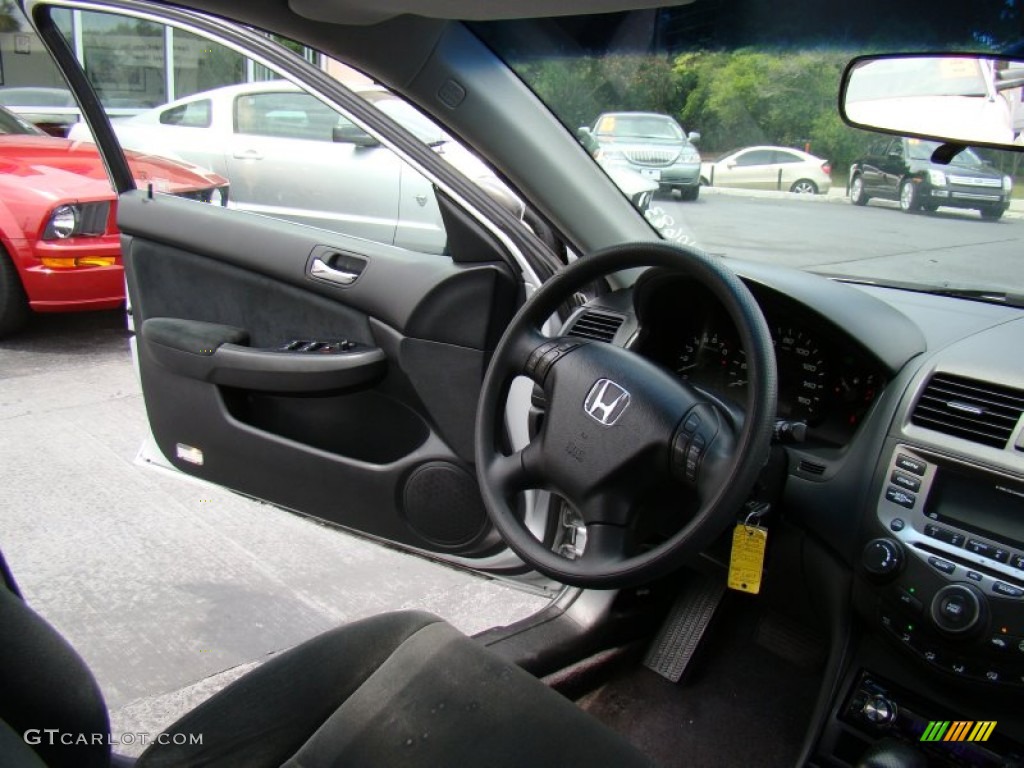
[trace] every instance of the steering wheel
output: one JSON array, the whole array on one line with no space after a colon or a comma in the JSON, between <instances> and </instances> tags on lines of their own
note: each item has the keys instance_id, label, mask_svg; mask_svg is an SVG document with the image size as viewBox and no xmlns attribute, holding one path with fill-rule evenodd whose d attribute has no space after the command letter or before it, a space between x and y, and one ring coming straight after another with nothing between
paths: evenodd
<instances>
[{"instance_id":1,"label":"steering wheel","mask_svg":"<svg viewBox=\"0 0 1024 768\"><path fill-rule=\"evenodd\" d=\"M733 272L702 252L675 244L650 242L615 246L581 258L557 274L532 295L515 315L496 349L484 379L476 423L475 457L482 494L491 520L510 548L537 571L564 583L581 587L620 588L645 582L674 570L717 538L734 519L768 457L777 393L776 365L769 328L753 296ZM693 388L638 354L611 344L570 337L548 338L539 329L573 293L596 279L625 268L664 267L701 283L719 299L737 328L746 356L748 379L745 413L740 423ZM583 555L573 561L551 550L529 531L515 511L514 497L529 488L555 492L579 512L588 531ZM650 549L634 553L630 539L646 490L669 482L696 494L696 511L673 535ZM508 455L499 447L509 386L517 376L527 376L544 389L546 408L540 430L525 448Z\"/></svg>"}]
</instances>

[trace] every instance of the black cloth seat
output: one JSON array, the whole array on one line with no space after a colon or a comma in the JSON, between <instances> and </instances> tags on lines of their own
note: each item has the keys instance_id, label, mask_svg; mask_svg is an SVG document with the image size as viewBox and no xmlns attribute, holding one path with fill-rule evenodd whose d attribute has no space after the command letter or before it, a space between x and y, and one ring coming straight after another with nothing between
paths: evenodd
<instances>
[{"instance_id":1,"label":"black cloth seat","mask_svg":"<svg viewBox=\"0 0 1024 768\"><path fill-rule=\"evenodd\" d=\"M433 615L415 610L379 615L329 631L275 657L216 694L165 730L170 744L152 744L137 762L138 768L164 766L260 768L265 765L304 768L375 766L639 766L651 763L621 738L521 669L509 664ZM93 676L68 643L21 599L8 575L8 589L0 589L0 765L82 768L111 765L110 744L47 744L26 745L26 733L55 728L67 734L109 734L108 714Z\"/></svg>"}]
</instances>

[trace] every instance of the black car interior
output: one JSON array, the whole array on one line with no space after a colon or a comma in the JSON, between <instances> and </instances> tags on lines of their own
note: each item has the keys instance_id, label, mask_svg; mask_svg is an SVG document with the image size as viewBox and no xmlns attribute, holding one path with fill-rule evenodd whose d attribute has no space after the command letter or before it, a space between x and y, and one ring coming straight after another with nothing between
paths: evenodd
<instances>
[{"instance_id":1,"label":"black car interior","mask_svg":"<svg viewBox=\"0 0 1024 768\"><path fill-rule=\"evenodd\" d=\"M467 639L426 613L386 614L312 639L231 685L178 724L207 729L209 755L154 748L138 765L501 765L988 766L1024 765L1024 374L1024 320L1019 309L820 276L763 263L727 262L659 240L610 183L580 197L572 177L595 173L568 133L553 145L524 88L488 104L487 84L515 78L464 24L399 14L367 28L310 2L189 2L345 56L491 151L514 145L538 167L530 181L547 191L536 213L579 258L526 298L521 273L549 278L557 261L547 246L492 200L436 163L438 179L462 195L443 204L449 259L136 190L126 169L112 165L148 417L161 452L181 471L407 548L509 577L535 571L570 585L536 616ZM26 749L20 733L52 716L70 730L107 733L102 697L80 659L21 599L7 570L0 594L1 747L16 765L128 765L105 749ZM502 428L511 380L530 377L530 447L515 451ZM551 492L547 529L529 529L520 491ZM101 147L117 151L97 100L85 105ZM586 535L581 557L554 552L555 542ZM477 112L459 111L458 88L478 94ZM63 68L78 72L65 44L49 39ZM354 96L350 108L372 125L376 119ZM539 330L554 315L562 325L550 338ZM524 181L522 167L506 164L506 179ZM429 151L396 142L427 165ZM178 10L182 23L217 29ZM487 229L466 208L499 223Z\"/></svg>"}]
</instances>

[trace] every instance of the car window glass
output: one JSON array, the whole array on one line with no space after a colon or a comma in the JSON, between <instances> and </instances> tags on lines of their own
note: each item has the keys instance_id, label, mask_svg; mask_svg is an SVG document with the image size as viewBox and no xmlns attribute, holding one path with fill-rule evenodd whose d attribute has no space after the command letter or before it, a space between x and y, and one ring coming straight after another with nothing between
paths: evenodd
<instances>
[{"instance_id":1,"label":"car window glass","mask_svg":"<svg viewBox=\"0 0 1024 768\"><path fill-rule=\"evenodd\" d=\"M121 14L77 10L56 12L54 17L98 93L123 147L187 162L216 173L229 182L228 207L423 252L446 254L447 239L432 183L395 154L318 97L280 79L280 75L218 41L184 30ZM316 51L271 36L372 103L431 146L444 136L416 111L340 62L329 60ZM454 164L456 155L445 148L444 157Z\"/></svg>"},{"instance_id":2,"label":"car window glass","mask_svg":"<svg viewBox=\"0 0 1024 768\"><path fill-rule=\"evenodd\" d=\"M159 120L162 124L202 128L209 127L211 123L211 102L207 99L189 102L160 112Z\"/></svg>"},{"instance_id":3,"label":"car window glass","mask_svg":"<svg viewBox=\"0 0 1024 768\"><path fill-rule=\"evenodd\" d=\"M338 113L311 95L298 92L268 92L249 95L240 95L235 98L233 111L235 131L239 133L307 140L332 141L332 131L342 117Z\"/></svg>"},{"instance_id":4,"label":"car window glass","mask_svg":"<svg viewBox=\"0 0 1024 768\"><path fill-rule=\"evenodd\" d=\"M742 154L737 157L737 165L742 166L762 165L771 164L773 161L773 152L770 150L754 150Z\"/></svg>"},{"instance_id":5,"label":"car window glass","mask_svg":"<svg viewBox=\"0 0 1024 768\"><path fill-rule=\"evenodd\" d=\"M775 150L773 160L774 163L799 163L805 161L801 157L792 153Z\"/></svg>"}]
</instances>

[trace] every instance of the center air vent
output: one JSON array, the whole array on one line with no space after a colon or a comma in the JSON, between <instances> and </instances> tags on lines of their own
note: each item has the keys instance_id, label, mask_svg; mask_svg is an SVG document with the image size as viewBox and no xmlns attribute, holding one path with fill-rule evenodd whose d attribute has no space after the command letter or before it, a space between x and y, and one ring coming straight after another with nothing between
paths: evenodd
<instances>
[{"instance_id":1,"label":"center air vent","mask_svg":"<svg viewBox=\"0 0 1024 768\"><path fill-rule=\"evenodd\" d=\"M622 316L606 312L594 310L587 310L578 315L573 322L568 334L570 336L608 342L612 340L624 321Z\"/></svg>"},{"instance_id":2,"label":"center air vent","mask_svg":"<svg viewBox=\"0 0 1024 768\"><path fill-rule=\"evenodd\" d=\"M931 378L912 413L911 422L916 425L989 446L1004 448L1024 410L1024 391L1017 390L986 382L940 373Z\"/></svg>"}]
</instances>

